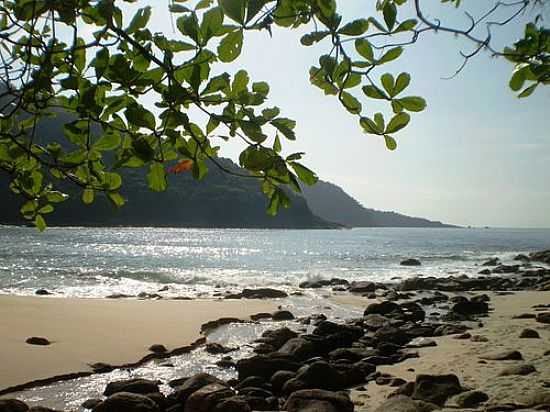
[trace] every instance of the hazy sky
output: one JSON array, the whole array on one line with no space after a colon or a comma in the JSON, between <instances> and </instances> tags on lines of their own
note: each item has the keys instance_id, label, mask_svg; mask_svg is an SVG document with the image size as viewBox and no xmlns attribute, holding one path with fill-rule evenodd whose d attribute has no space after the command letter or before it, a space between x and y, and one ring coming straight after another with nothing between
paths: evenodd
<instances>
[{"instance_id":1,"label":"hazy sky","mask_svg":"<svg viewBox=\"0 0 550 412\"><path fill-rule=\"evenodd\" d=\"M479 54L456 79L448 80L441 79L453 73L461 63L460 50L470 51L472 46L446 34L426 35L414 46L407 49L397 64L387 65L390 72L409 71L413 77L408 93L422 95L428 100L428 110L414 115L410 126L398 135L398 149L393 152L387 150L382 139L362 132L355 117L347 113L333 97L327 97L308 83L308 70L330 46L326 43L310 48L301 47L299 39L303 32L294 30L275 30L272 39L264 32L246 36L244 51L237 64L222 66L219 70L234 71L239 68L247 68L253 80L265 80L271 84L271 102L283 108L283 115L296 119L298 140L287 148L293 151L305 151L308 157L304 162L318 173L321 178L338 184L367 207L398 212L463 225L521 227L550 227L550 129L549 106L550 88L540 88L528 99L517 99L507 85L513 67L503 59L495 59L486 53ZM155 0L151 31L165 30L170 36L177 37L170 29L167 2ZM430 16L439 16L444 23L468 27L463 14L450 6L429 10ZM343 0L338 3L346 5L341 11L347 19L368 15L370 8L363 0ZM494 43L501 46L518 38L523 28L522 24L500 29ZM492 5L493 1L465 0L465 8L478 14ZM242 147L230 143L221 154L235 159Z\"/></svg>"}]
</instances>

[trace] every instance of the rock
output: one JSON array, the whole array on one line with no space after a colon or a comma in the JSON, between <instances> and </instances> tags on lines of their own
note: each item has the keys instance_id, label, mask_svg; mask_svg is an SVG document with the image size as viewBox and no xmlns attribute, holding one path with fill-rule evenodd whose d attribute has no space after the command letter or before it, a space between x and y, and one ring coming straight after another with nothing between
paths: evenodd
<instances>
[{"instance_id":1,"label":"rock","mask_svg":"<svg viewBox=\"0 0 550 412\"><path fill-rule=\"evenodd\" d=\"M489 340L486 336L480 335L473 335L472 337L471 335L470 341L475 342L488 342Z\"/></svg>"},{"instance_id":2,"label":"rock","mask_svg":"<svg viewBox=\"0 0 550 412\"><path fill-rule=\"evenodd\" d=\"M294 315L289 311L285 310L281 310L274 312L272 315L272 319L275 321L280 321L291 320L295 319Z\"/></svg>"},{"instance_id":3,"label":"rock","mask_svg":"<svg viewBox=\"0 0 550 412\"><path fill-rule=\"evenodd\" d=\"M354 412L354 406L348 395L340 392L332 392L324 390L314 389L298 390L291 394L286 403L285 408L286 412Z\"/></svg>"},{"instance_id":4,"label":"rock","mask_svg":"<svg viewBox=\"0 0 550 412\"><path fill-rule=\"evenodd\" d=\"M519 270L520 266L518 265L500 265L498 266L492 270L492 273L501 274L517 273Z\"/></svg>"},{"instance_id":5,"label":"rock","mask_svg":"<svg viewBox=\"0 0 550 412\"><path fill-rule=\"evenodd\" d=\"M527 262L531 259L529 257L523 254L518 254L512 259L516 261L522 261Z\"/></svg>"},{"instance_id":6,"label":"rock","mask_svg":"<svg viewBox=\"0 0 550 412\"><path fill-rule=\"evenodd\" d=\"M550 250L547 250L543 251L531 253L530 252L529 256L531 260L538 261L548 264L550 264Z\"/></svg>"},{"instance_id":7,"label":"rock","mask_svg":"<svg viewBox=\"0 0 550 412\"><path fill-rule=\"evenodd\" d=\"M150 393L159 392L159 386L157 381L155 381L139 378L125 380L109 382L106 387L104 391L104 395L109 396L121 392L139 394L146 394Z\"/></svg>"},{"instance_id":8,"label":"rock","mask_svg":"<svg viewBox=\"0 0 550 412\"><path fill-rule=\"evenodd\" d=\"M409 258L400 262L400 265L407 266L420 266L421 264L420 260L413 258Z\"/></svg>"},{"instance_id":9,"label":"rock","mask_svg":"<svg viewBox=\"0 0 550 412\"><path fill-rule=\"evenodd\" d=\"M442 407L448 398L462 392L462 388L456 375L450 374L445 375L417 375L415 382L415 387L412 396L413 399L433 403Z\"/></svg>"},{"instance_id":10,"label":"rock","mask_svg":"<svg viewBox=\"0 0 550 412\"><path fill-rule=\"evenodd\" d=\"M318 361L308 365L306 365L298 370L296 375L296 379L305 383L307 388L314 389L337 390L342 389L345 384L345 380L342 374L338 372L335 368L325 361Z\"/></svg>"},{"instance_id":11,"label":"rock","mask_svg":"<svg viewBox=\"0 0 550 412\"><path fill-rule=\"evenodd\" d=\"M283 387L285 383L291 379L295 378L296 374L296 372L282 370L275 373L274 373L270 380L270 384L271 383L273 388L275 392L280 392Z\"/></svg>"},{"instance_id":12,"label":"rock","mask_svg":"<svg viewBox=\"0 0 550 412\"><path fill-rule=\"evenodd\" d=\"M511 350L513 351L507 351L490 354L482 356L480 356L481 359L488 360L494 360L498 361L503 360L523 360L523 356L520 352L516 350Z\"/></svg>"},{"instance_id":13,"label":"rock","mask_svg":"<svg viewBox=\"0 0 550 412\"><path fill-rule=\"evenodd\" d=\"M130 295L121 293L116 293L108 295L104 298L111 299L120 299L136 297L134 295Z\"/></svg>"},{"instance_id":14,"label":"rock","mask_svg":"<svg viewBox=\"0 0 550 412\"><path fill-rule=\"evenodd\" d=\"M443 336L455 334L461 334L465 332L468 328L467 326L459 324L445 324L437 327L434 332L434 336Z\"/></svg>"},{"instance_id":15,"label":"rock","mask_svg":"<svg viewBox=\"0 0 550 412\"><path fill-rule=\"evenodd\" d=\"M364 317L372 314L384 315L382 316L387 315L395 311L400 311L400 306L394 302L388 301L384 301L380 303L373 303L367 306L364 312Z\"/></svg>"},{"instance_id":16,"label":"rock","mask_svg":"<svg viewBox=\"0 0 550 412\"><path fill-rule=\"evenodd\" d=\"M256 299L277 298L285 298L289 296L286 292L274 289L268 288L260 288L258 289L244 289L241 294L243 298L250 299Z\"/></svg>"},{"instance_id":17,"label":"rock","mask_svg":"<svg viewBox=\"0 0 550 412\"><path fill-rule=\"evenodd\" d=\"M251 409L248 403L243 397L234 396L229 398L224 399L219 402L214 410L216 412L251 412Z\"/></svg>"},{"instance_id":18,"label":"rock","mask_svg":"<svg viewBox=\"0 0 550 412\"><path fill-rule=\"evenodd\" d=\"M205 348L206 352L210 354L225 354L237 350L237 348L234 348L226 347L216 342L206 343Z\"/></svg>"},{"instance_id":19,"label":"rock","mask_svg":"<svg viewBox=\"0 0 550 412\"><path fill-rule=\"evenodd\" d=\"M536 372L536 370L534 366L529 364L522 364L520 365L516 365L510 366L501 371L502 372L498 375L501 376L520 375L522 376L530 374Z\"/></svg>"},{"instance_id":20,"label":"rock","mask_svg":"<svg viewBox=\"0 0 550 412\"><path fill-rule=\"evenodd\" d=\"M389 398L376 408L373 412L430 412L436 409L438 409L436 405L426 403L422 401L414 400L409 397L401 395L393 396Z\"/></svg>"},{"instance_id":21,"label":"rock","mask_svg":"<svg viewBox=\"0 0 550 412\"><path fill-rule=\"evenodd\" d=\"M299 338L293 338L287 341L277 352L284 355L289 355L293 357L298 360L306 360L316 356L317 355L315 346L312 342L302 338L298 337Z\"/></svg>"},{"instance_id":22,"label":"rock","mask_svg":"<svg viewBox=\"0 0 550 412\"><path fill-rule=\"evenodd\" d=\"M406 332L398 328L390 326L386 326L379 329L375 332L374 337L377 342L392 343L401 346L405 345L413 339Z\"/></svg>"},{"instance_id":23,"label":"rock","mask_svg":"<svg viewBox=\"0 0 550 412\"><path fill-rule=\"evenodd\" d=\"M536 330L527 328L520 333L519 337L522 338L540 338L540 336L538 332Z\"/></svg>"},{"instance_id":24,"label":"rock","mask_svg":"<svg viewBox=\"0 0 550 412\"><path fill-rule=\"evenodd\" d=\"M384 326L389 326L391 322L391 319L382 315L378 314L369 314L363 317L363 326L368 329L370 330L374 330L374 331Z\"/></svg>"},{"instance_id":25,"label":"rock","mask_svg":"<svg viewBox=\"0 0 550 412\"><path fill-rule=\"evenodd\" d=\"M50 408L39 406L34 406L29 409L29 412L61 412L63 411L55 410Z\"/></svg>"},{"instance_id":26,"label":"rock","mask_svg":"<svg viewBox=\"0 0 550 412\"><path fill-rule=\"evenodd\" d=\"M231 317L224 317L216 320L207 322L201 325L201 333L208 333L222 326L227 325L233 323L243 323L244 321L240 319Z\"/></svg>"},{"instance_id":27,"label":"rock","mask_svg":"<svg viewBox=\"0 0 550 412\"><path fill-rule=\"evenodd\" d=\"M28 344L42 346L46 346L51 344L51 343L47 338L41 337L29 337L31 338L27 338L25 342Z\"/></svg>"},{"instance_id":28,"label":"rock","mask_svg":"<svg viewBox=\"0 0 550 412\"><path fill-rule=\"evenodd\" d=\"M536 321L540 323L550 324L550 312L540 312L542 313L538 313L536 317Z\"/></svg>"},{"instance_id":29,"label":"rock","mask_svg":"<svg viewBox=\"0 0 550 412\"><path fill-rule=\"evenodd\" d=\"M473 408L477 407L481 403L486 402L489 398L487 394L481 391L477 390L470 390L472 391L467 391L457 395L452 398L449 403L455 404L461 408Z\"/></svg>"},{"instance_id":30,"label":"rock","mask_svg":"<svg viewBox=\"0 0 550 412\"><path fill-rule=\"evenodd\" d=\"M223 400L234 396L234 392L224 384L215 383L204 386L191 394L186 401L184 410L195 412L209 412L215 409L219 403Z\"/></svg>"},{"instance_id":31,"label":"rock","mask_svg":"<svg viewBox=\"0 0 550 412\"><path fill-rule=\"evenodd\" d=\"M27 412L29 408L27 404L19 400L15 399L0 399L0 412Z\"/></svg>"},{"instance_id":32,"label":"rock","mask_svg":"<svg viewBox=\"0 0 550 412\"><path fill-rule=\"evenodd\" d=\"M349 286L349 291L353 293L361 293L374 292L376 289L376 284L372 282L368 281L353 281Z\"/></svg>"},{"instance_id":33,"label":"rock","mask_svg":"<svg viewBox=\"0 0 550 412\"><path fill-rule=\"evenodd\" d=\"M164 345L160 344L154 344L149 347L149 351L150 351L156 354L163 354L167 352L167 348Z\"/></svg>"},{"instance_id":34,"label":"rock","mask_svg":"<svg viewBox=\"0 0 550 412\"><path fill-rule=\"evenodd\" d=\"M175 401L181 403L185 403L189 396L200 389L206 386L211 384L215 384L226 385L223 381L213 376L206 373L199 373L185 380L185 382L174 391L169 397Z\"/></svg>"},{"instance_id":35,"label":"rock","mask_svg":"<svg viewBox=\"0 0 550 412\"><path fill-rule=\"evenodd\" d=\"M37 295L42 296L52 295L53 293L45 289L39 289L35 291L36 296Z\"/></svg>"},{"instance_id":36,"label":"rock","mask_svg":"<svg viewBox=\"0 0 550 412\"><path fill-rule=\"evenodd\" d=\"M459 302L452 306L451 311L459 314L469 316L467 315L485 314L489 311L489 307L486 301L471 301L465 301Z\"/></svg>"},{"instance_id":37,"label":"rock","mask_svg":"<svg viewBox=\"0 0 550 412\"><path fill-rule=\"evenodd\" d=\"M240 359L237 363L236 367L240 381L250 376L259 376L269 380L275 372L282 370L292 371L296 371L302 366L290 356L277 354L273 354L269 355L259 355L249 358Z\"/></svg>"},{"instance_id":38,"label":"rock","mask_svg":"<svg viewBox=\"0 0 550 412\"><path fill-rule=\"evenodd\" d=\"M410 341L406 346L410 348L417 348L430 347L437 346L437 343L432 339L427 338L423 337L419 337Z\"/></svg>"},{"instance_id":39,"label":"rock","mask_svg":"<svg viewBox=\"0 0 550 412\"><path fill-rule=\"evenodd\" d=\"M488 260L483 263L482 262L482 266L495 266L499 265L500 261L499 258L495 257Z\"/></svg>"},{"instance_id":40,"label":"rock","mask_svg":"<svg viewBox=\"0 0 550 412\"><path fill-rule=\"evenodd\" d=\"M298 334L287 327L283 327L283 328L267 330L262 335L256 342L268 344L272 346L276 350L283 346L287 341L298 336Z\"/></svg>"},{"instance_id":41,"label":"rock","mask_svg":"<svg viewBox=\"0 0 550 412\"><path fill-rule=\"evenodd\" d=\"M326 336L337 334L343 336L347 336L353 341L357 340L363 336L364 332L362 328L355 326L346 325L342 324L338 324L330 321L321 321L313 331L313 335Z\"/></svg>"},{"instance_id":42,"label":"rock","mask_svg":"<svg viewBox=\"0 0 550 412\"><path fill-rule=\"evenodd\" d=\"M535 407L541 405L550 405L550 391L540 389L533 392L528 396L525 399L525 404L531 407Z\"/></svg>"},{"instance_id":43,"label":"rock","mask_svg":"<svg viewBox=\"0 0 550 412\"><path fill-rule=\"evenodd\" d=\"M96 406L93 410L93 412L160 412L158 405L151 399L143 395L132 393L119 392L111 396Z\"/></svg>"},{"instance_id":44,"label":"rock","mask_svg":"<svg viewBox=\"0 0 550 412\"><path fill-rule=\"evenodd\" d=\"M524 314L517 315L512 318L514 319L536 319L536 314L526 313L522 313Z\"/></svg>"},{"instance_id":45,"label":"rock","mask_svg":"<svg viewBox=\"0 0 550 412\"><path fill-rule=\"evenodd\" d=\"M490 275L492 273L490 269L484 269L480 271L479 270L478 274L485 275Z\"/></svg>"},{"instance_id":46,"label":"rock","mask_svg":"<svg viewBox=\"0 0 550 412\"><path fill-rule=\"evenodd\" d=\"M101 403L102 403L102 400L100 399L88 399L81 404L81 407L85 409L93 409Z\"/></svg>"},{"instance_id":47,"label":"rock","mask_svg":"<svg viewBox=\"0 0 550 412\"><path fill-rule=\"evenodd\" d=\"M269 313L258 313L250 316L251 320L256 321L258 321L264 319L271 319L272 317L273 316Z\"/></svg>"}]
</instances>

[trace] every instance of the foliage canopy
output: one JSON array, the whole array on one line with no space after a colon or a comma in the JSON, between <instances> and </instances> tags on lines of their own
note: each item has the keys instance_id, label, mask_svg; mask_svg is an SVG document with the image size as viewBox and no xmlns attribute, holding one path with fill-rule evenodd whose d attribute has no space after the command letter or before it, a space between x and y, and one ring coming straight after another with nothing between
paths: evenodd
<instances>
[{"instance_id":1,"label":"foliage canopy","mask_svg":"<svg viewBox=\"0 0 550 412\"><path fill-rule=\"evenodd\" d=\"M223 169L217 158L220 148L215 142L240 138L244 147L239 158L240 165L249 172L242 177L258 179L269 200L268 212L273 214L290 204L284 187L300 191L300 183L315 184L316 174L301 163L304 152L282 156L284 139L295 140L295 122L281 114L280 108L268 106L269 84L251 80L246 71L217 74L220 65L236 61L245 45L247 31L262 31L271 34L274 27L303 30L301 45L327 44L327 51L309 71L311 84L339 101L366 133L381 137L390 151L397 147L395 135L410 123L411 115L427 108L424 98L406 93L412 78L408 72L386 73L385 65L400 58L407 46L416 42L427 32L451 33L472 41L473 51L462 54L465 63L484 49L507 59L515 66L508 86L521 97L527 97L540 85L550 84L550 31L544 28L539 14L526 25L523 38L501 51L491 45L492 31L513 22L530 7L540 7L541 0L496 1L481 17L471 18L471 26L465 29L446 27L424 15L420 0L377 0L375 14L344 22L337 8L346 0L173 0L168 3L177 28L172 39L161 33L152 33L148 27L153 10L149 5L128 16L123 3L139 3L139 0L5 0L0 7L0 170L9 175L11 190L26 199L20 213L42 231L46 226L44 216L54 211L55 204L65 200L67 195L55 189L59 181L69 181L81 188L82 202L91 204L99 193L104 193L117 208L126 202L119 192L122 185L121 168L146 168L150 190L166 190L166 173L190 172L198 180L207 174L206 159ZM64 134L55 142L42 142L35 132L40 119L64 112L73 116L63 126ZM362 101L368 99L387 103L386 113L368 113ZM143 106L143 96L152 96L156 109ZM460 10L460 0L440 0ZM503 11L506 16L496 22L492 16ZM407 6L414 14L405 18ZM486 34L477 37L481 26Z\"/></svg>"}]
</instances>

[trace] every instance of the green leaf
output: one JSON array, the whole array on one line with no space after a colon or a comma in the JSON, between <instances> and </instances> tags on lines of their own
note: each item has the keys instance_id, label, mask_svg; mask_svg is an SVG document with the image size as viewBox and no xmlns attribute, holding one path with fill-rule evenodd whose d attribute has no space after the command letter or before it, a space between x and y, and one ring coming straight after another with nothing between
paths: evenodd
<instances>
[{"instance_id":1,"label":"green leaf","mask_svg":"<svg viewBox=\"0 0 550 412\"><path fill-rule=\"evenodd\" d=\"M155 117L152 113L147 110L142 106L137 104L133 104L128 107L124 113L129 123L141 127L147 128L151 130L155 130L156 126Z\"/></svg>"},{"instance_id":2,"label":"green leaf","mask_svg":"<svg viewBox=\"0 0 550 412\"><path fill-rule=\"evenodd\" d=\"M337 31L340 34L352 36L358 36L362 35L367 32L369 25L369 21L366 19L357 19L345 25Z\"/></svg>"},{"instance_id":3,"label":"green leaf","mask_svg":"<svg viewBox=\"0 0 550 412\"><path fill-rule=\"evenodd\" d=\"M330 31L318 31L303 35L300 40L301 44L305 46L310 46L322 40L328 35L330 34Z\"/></svg>"},{"instance_id":4,"label":"green leaf","mask_svg":"<svg viewBox=\"0 0 550 412\"><path fill-rule=\"evenodd\" d=\"M418 23L416 19L408 19L399 24L399 25L394 31L394 33L398 33L412 30L417 24Z\"/></svg>"},{"instance_id":5,"label":"green leaf","mask_svg":"<svg viewBox=\"0 0 550 412\"><path fill-rule=\"evenodd\" d=\"M266 96L269 94L270 88L268 83L266 82L254 82L252 86L252 90L256 93Z\"/></svg>"},{"instance_id":6,"label":"green leaf","mask_svg":"<svg viewBox=\"0 0 550 412\"><path fill-rule=\"evenodd\" d=\"M394 133L402 129L407 126L410 121L410 116L408 113L402 112L395 115L394 116L390 121L387 126L385 132L387 134Z\"/></svg>"},{"instance_id":7,"label":"green leaf","mask_svg":"<svg viewBox=\"0 0 550 412\"><path fill-rule=\"evenodd\" d=\"M368 41L364 39L357 39L355 42L355 47L358 53L364 58L371 63L374 59L374 54L372 46L369 41Z\"/></svg>"},{"instance_id":8,"label":"green leaf","mask_svg":"<svg viewBox=\"0 0 550 412\"><path fill-rule=\"evenodd\" d=\"M377 87L372 85L367 85L362 88L363 91L368 97L376 99L389 99L389 98L384 92L384 91Z\"/></svg>"},{"instance_id":9,"label":"green leaf","mask_svg":"<svg viewBox=\"0 0 550 412\"><path fill-rule=\"evenodd\" d=\"M366 133L371 134L381 134L385 131L384 130L379 128L379 126L374 121L367 117L362 117L360 120L360 124L363 128Z\"/></svg>"},{"instance_id":10,"label":"green leaf","mask_svg":"<svg viewBox=\"0 0 550 412\"><path fill-rule=\"evenodd\" d=\"M296 122L290 119L284 118L277 118L273 120L272 119L271 124L281 132L287 139L291 140L295 140L296 138L294 131L295 126Z\"/></svg>"},{"instance_id":11,"label":"green leaf","mask_svg":"<svg viewBox=\"0 0 550 412\"><path fill-rule=\"evenodd\" d=\"M395 82L394 77L390 73L386 73L381 76L381 82L384 88L389 95L389 96L393 96L395 94L393 93Z\"/></svg>"},{"instance_id":12,"label":"green leaf","mask_svg":"<svg viewBox=\"0 0 550 412\"><path fill-rule=\"evenodd\" d=\"M90 204L94 202L95 197L95 193L94 189L90 188L85 188L82 193L82 197L81 198L83 203L86 204Z\"/></svg>"},{"instance_id":13,"label":"green leaf","mask_svg":"<svg viewBox=\"0 0 550 412\"><path fill-rule=\"evenodd\" d=\"M523 86L526 80L526 72L525 68L528 66L524 66L519 69L516 69L512 75L512 76L509 83L509 87L514 91L519 91Z\"/></svg>"},{"instance_id":14,"label":"green leaf","mask_svg":"<svg viewBox=\"0 0 550 412\"><path fill-rule=\"evenodd\" d=\"M262 9L269 0L248 0L248 7L247 12L246 23L250 22Z\"/></svg>"},{"instance_id":15,"label":"green leaf","mask_svg":"<svg viewBox=\"0 0 550 412\"><path fill-rule=\"evenodd\" d=\"M124 30L128 34L132 34L139 30L140 30L146 26L151 16L151 6L146 7L138 10L134 16L129 26Z\"/></svg>"},{"instance_id":16,"label":"green leaf","mask_svg":"<svg viewBox=\"0 0 550 412\"><path fill-rule=\"evenodd\" d=\"M125 204L125 200L119 193L115 192L109 192L107 195L108 198L115 207L121 207Z\"/></svg>"},{"instance_id":17,"label":"green leaf","mask_svg":"<svg viewBox=\"0 0 550 412\"><path fill-rule=\"evenodd\" d=\"M92 145L95 150L104 151L112 150L119 146L121 141L120 135L117 133L106 133L98 140Z\"/></svg>"},{"instance_id":18,"label":"green leaf","mask_svg":"<svg viewBox=\"0 0 550 412\"><path fill-rule=\"evenodd\" d=\"M426 107L426 102L423 98L416 96L408 96L410 97L406 97L398 99L399 104L405 109L412 112L418 112L423 111Z\"/></svg>"},{"instance_id":19,"label":"green leaf","mask_svg":"<svg viewBox=\"0 0 550 412\"><path fill-rule=\"evenodd\" d=\"M518 96L520 98L524 98L530 96L534 91L538 85L538 83L535 83L528 87L523 90Z\"/></svg>"},{"instance_id":20,"label":"green leaf","mask_svg":"<svg viewBox=\"0 0 550 412\"><path fill-rule=\"evenodd\" d=\"M397 143L393 137L388 135L384 135L385 143L387 148L392 151L396 149L397 147Z\"/></svg>"},{"instance_id":21,"label":"green leaf","mask_svg":"<svg viewBox=\"0 0 550 412\"><path fill-rule=\"evenodd\" d=\"M392 30L394 26L396 21L397 11L396 5L390 2L386 2L386 4L383 9L383 13L385 22L390 32Z\"/></svg>"},{"instance_id":22,"label":"green leaf","mask_svg":"<svg viewBox=\"0 0 550 412\"><path fill-rule=\"evenodd\" d=\"M47 226L45 221L43 217L40 214L35 217L34 223L37 229L41 232L43 232L46 228Z\"/></svg>"},{"instance_id":23,"label":"green leaf","mask_svg":"<svg viewBox=\"0 0 550 412\"><path fill-rule=\"evenodd\" d=\"M318 178L314 172L308 168L301 164L297 162L290 162L290 166L294 169L300 180L310 186L318 182Z\"/></svg>"},{"instance_id":24,"label":"green leaf","mask_svg":"<svg viewBox=\"0 0 550 412\"><path fill-rule=\"evenodd\" d=\"M204 13L200 29L202 36L202 44L205 46L209 39L222 33L223 33L223 20L224 16L221 8L217 7L211 9Z\"/></svg>"},{"instance_id":25,"label":"green leaf","mask_svg":"<svg viewBox=\"0 0 550 412\"><path fill-rule=\"evenodd\" d=\"M110 57L108 48L102 47L96 54L93 65L94 65L95 69L96 76L98 80L102 77L109 64L109 59Z\"/></svg>"},{"instance_id":26,"label":"green leaf","mask_svg":"<svg viewBox=\"0 0 550 412\"><path fill-rule=\"evenodd\" d=\"M194 40L196 44L201 44L200 33L200 29L197 18L196 14L192 12L192 14L179 17L176 22L177 27L184 36L187 36Z\"/></svg>"},{"instance_id":27,"label":"green leaf","mask_svg":"<svg viewBox=\"0 0 550 412\"><path fill-rule=\"evenodd\" d=\"M244 24L245 20L247 0L219 0L219 3L222 8L225 15L240 24Z\"/></svg>"},{"instance_id":28,"label":"green leaf","mask_svg":"<svg viewBox=\"0 0 550 412\"><path fill-rule=\"evenodd\" d=\"M47 193L46 198L48 202L55 203L60 203L68 199L69 196L65 194L58 191L51 191Z\"/></svg>"},{"instance_id":29,"label":"green leaf","mask_svg":"<svg viewBox=\"0 0 550 412\"><path fill-rule=\"evenodd\" d=\"M393 93L394 96L397 95L407 88L410 83L411 78L410 74L404 72L399 74L395 82Z\"/></svg>"},{"instance_id":30,"label":"green leaf","mask_svg":"<svg viewBox=\"0 0 550 412\"><path fill-rule=\"evenodd\" d=\"M280 153L282 149L281 143L278 135L276 135L273 145L273 149L275 153Z\"/></svg>"},{"instance_id":31,"label":"green leaf","mask_svg":"<svg viewBox=\"0 0 550 412\"><path fill-rule=\"evenodd\" d=\"M379 130L383 131L385 128L385 121L383 116L382 113L376 113L374 116L374 122L375 122L377 126L377 130Z\"/></svg>"},{"instance_id":32,"label":"green leaf","mask_svg":"<svg viewBox=\"0 0 550 412\"><path fill-rule=\"evenodd\" d=\"M228 63L234 61L241 54L243 43L243 34L242 30L237 30L226 35L221 41L218 47L217 51L219 59L224 63Z\"/></svg>"},{"instance_id":33,"label":"green leaf","mask_svg":"<svg viewBox=\"0 0 550 412\"><path fill-rule=\"evenodd\" d=\"M167 186L166 175L165 170L162 164L158 162L155 162L150 165L149 173L147 175L148 184L150 189L157 192L161 192L166 190Z\"/></svg>"},{"instance_id":34,"label":"green leaf","mask_svg":"<svg viewBox=\"0 0 550 412\"><path fill-rule=\"evenodd\" d=\"M360 114L362 110L362 106L358 99L349 93L344 91L342 91L340 95L340 100L344 106L350 113L355 114Z\"/></svg>"},{"instance_id":35,"label":"green leaf","mask_svg":"<svg viewBox=\"0 0 550 412\"><path fill-rule=\"evenodd\" d=\"M396 59L400 57L403 51L403 47L396 47L391 49L387 52L379 59L375 62L378 64L382 64L387 63Z\"/></svg>"},{"instance_id":36,"label":"green leaf","mask_svg":"<svg viewBox=\"0 0 550 412\"><path fill-rule=\"evenodd\" d=\"M249 77L248 73L244 70L239 70L235 75L231 86L233 95L237 96L242 92L247 90L248 85L249 81Z\"/></svg>"}]
</instances>

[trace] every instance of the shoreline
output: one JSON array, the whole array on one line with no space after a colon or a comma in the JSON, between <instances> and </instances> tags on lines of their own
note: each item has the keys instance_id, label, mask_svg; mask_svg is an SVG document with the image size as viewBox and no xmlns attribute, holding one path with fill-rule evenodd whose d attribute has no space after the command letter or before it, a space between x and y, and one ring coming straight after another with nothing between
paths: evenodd
<instances>
[{"instance_id":1,"label":"shoreline","mask_svg":"<svg viewBox=\"0 0 550 412\"><path fill-rule=\"evenodd\" d=\"M224 317L231 317L248 320L250 315L260 312L272 312L278 308L275 300L178 300L121 300L86 298L57 298L26 296L0 295L0 341L3 349L0 353L0 364L9 374L0 374L0 391L39 380L76 373L94 373L90 365L99 362L111 365L135 364L147 359L148 349L153 344L162 344L169 350L192 347L201 336L201 324ZM24 342L28 337L46 337L52 344L45 346L31 345Z\"/></svg>"}]
</instances>

